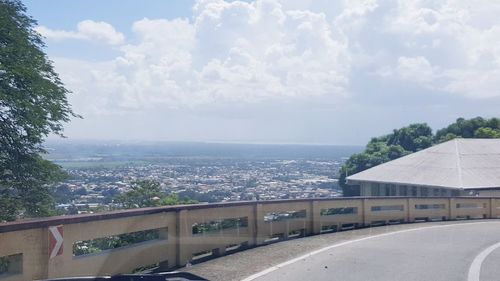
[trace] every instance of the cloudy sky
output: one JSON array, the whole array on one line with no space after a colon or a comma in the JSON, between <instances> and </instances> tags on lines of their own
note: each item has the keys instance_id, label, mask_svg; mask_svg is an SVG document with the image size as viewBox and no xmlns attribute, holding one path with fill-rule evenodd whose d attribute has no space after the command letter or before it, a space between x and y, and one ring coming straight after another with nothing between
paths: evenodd
<instances>
[{"instance_id":1,"label":"cloudy sky","mask_svg":"<svg viewBox=\"0 0 500 281\"><path fill-rule=\"evenodd\" d=\"M75 111L85 117L81 120L75 120L66 126L66 135L71 139L198 141L214 141L276 143L364 144L372 137L390 132L394 128L417 122L426 122L436 130L460 117L500 117L500 1L415 1L411 0L391 1L272 0L240 1L203 0L197 1L82 0L78 1L24 0L29 12L39 23L37 30L46 38L46 50L67 88L73 92L69 99Z\"/></svg>"}]
</instances>

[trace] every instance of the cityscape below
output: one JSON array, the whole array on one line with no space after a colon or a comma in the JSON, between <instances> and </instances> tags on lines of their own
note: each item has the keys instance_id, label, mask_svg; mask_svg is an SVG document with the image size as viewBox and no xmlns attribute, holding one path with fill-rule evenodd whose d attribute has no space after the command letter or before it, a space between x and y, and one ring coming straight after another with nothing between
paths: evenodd
<instances>
[{"instance_id":1,"label":"cityscape below","mask_svg":"<svg viewBox=\"0 0 500 281\"><path fill-rule=\"evenodd\" d=\"M56 205L59 214L91 213L110 210L118 208L114 200L116 196L130 190L133 182L143 180L153 180L160 183L162 191L167 195L175 195L181 200L192 200L202 203L237 201L332 197L341 196L341 191L337 180L340 167L349 156L362 150L359 146L313 145L288 145L213 143L189 143L185 142L149 143L79 141L46 142L47 158L62 166L69 175L68 179L58 185L55 190Z\"/></svg>"}]
</instances>

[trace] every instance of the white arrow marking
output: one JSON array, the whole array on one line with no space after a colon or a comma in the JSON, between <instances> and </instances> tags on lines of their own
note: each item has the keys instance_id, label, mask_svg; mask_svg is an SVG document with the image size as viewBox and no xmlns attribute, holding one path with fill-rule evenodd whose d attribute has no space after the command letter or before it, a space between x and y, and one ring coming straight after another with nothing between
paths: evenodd
<instances>
[{"instance_id":1,"label":"white arrow marking","mask_svg":"<svg viewBox=\"0 0 500 281\"><path fill-rule=\"evenodd\" d=\"M63 238L57 227L49 227L49 230L52 234L56 241L56 243L50 255L50 258L54 258L56 256L60 249L63 243Z\"/></svg>"}]
</instances>

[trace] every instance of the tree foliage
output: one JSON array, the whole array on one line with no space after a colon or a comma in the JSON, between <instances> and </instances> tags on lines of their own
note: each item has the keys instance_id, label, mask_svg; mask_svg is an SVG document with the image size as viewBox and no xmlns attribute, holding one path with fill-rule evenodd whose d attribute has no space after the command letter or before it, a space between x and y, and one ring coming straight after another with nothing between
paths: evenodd
<instances>
[{"instance_id":1,"label":"tree foliage","mask_svg":"<svg viewBox=\"0 0 500 281\"><path fill-rule=\"evenodd\" d=\"M62 135L63 124L69 121L72 116L76 116L71 109L66 97L69 92L64 86L53 68L52 63L46 56L43 51L44 44L41 37L34 29L36 21L26 15L26 9L19 0L0 0L0 220L14 220L18 215L31 216L45 216L51 214L53 207L53 201L50 190L50 184L61 180L64 176L59 167L44 159L39 155L44 152L42 145L44 138L50 133Z\"/></svg>"},{"instance_id":2,"label":"tree foliage","mask_svg":"<svg viewBox=\"0 0 500 281\"><path fill-rule=\"evenodd\" d=\"M500 119L496 118L486 119L479 117L470 119L458 118L456 121L445 128L438 130L434 136L432 130L427 124L413 124L399 129L395 129L392 133L381 137L372 138L362 153L352 155L340 169L339 183L343 189L344 196L354 196L359 195L359 187L345 185L345 180L346 176L351 175L411 153L430 147L434 144L444 142L456 138L500 138Z\"/></svg>"},{"instance_id":3,"label":"tree foliage","mask_svg":"<svg viewBox=\"0 0 500 281\"><path fill-rule=\"evenodd\" d=\"M479 127L474 133L474 137L477 138L500 138L500 129L495 129L487 127Z\"/></svg>"},{"instance_id":4,"label":"tree foliage","mask_svg":"<svg viewBox=\"0 0 500 281\"><path fill-rule=\"evenodd\" d=\"M144 180L140 181L132 182L131 190L127 192L120 194L115 197L115 202L119 204L126 209L150 207L155 207L167 205L190 204L196 203L196 201L190 200L180 200L176 194L168 195L161 191L161 187L159 182L151 180Z\"/></svg>"},{"instance_id":5,"label":"tree foliage","mask_svg":"<svg viewBox=\"0 0 500 281\"><path fill-rule=\"evenodd\" d=\"M451 139L459 137L464 138L499 138L500 124L500 119L497 118L485 119L481 117L476 117L471 119L458 118L455 122L444 128L437 131L434 140L437 143L443 142Z\"/></svg>"}]
</instances>

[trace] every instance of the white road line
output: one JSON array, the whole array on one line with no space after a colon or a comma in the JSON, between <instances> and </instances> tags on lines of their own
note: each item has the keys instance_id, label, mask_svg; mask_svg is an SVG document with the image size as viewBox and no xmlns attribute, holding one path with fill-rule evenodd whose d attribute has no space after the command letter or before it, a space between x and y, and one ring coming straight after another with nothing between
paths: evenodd
<instances>
[{"instance_id":1,"label":"white road line","mask_svg":"<svg viewBox=\"0 0 500 281\"><path fill-rule=\"evenodd\" d=\"M471 265L469 269L468 276L468 281L479 281L480 279L480 275L481 267L483 262L487 257L490 254L496 249L500 247L500 242L497 243L492 245L484 250L476 256Z\"/></svg>"},{"instance_id":2,"label":"white road line","mask_svg":"<svg viewBox=\"0 0 500 281\"><path fill-rule=\"evenodd\" d=\"M294 263L331 249L332 249L359 242L371 239L393 235L398 234L415 231L428 229L439 228L477 224L500 223L499 221L487 221L483 222L461 223L443 225L429 226L403 230L380 234L376 235L348 241L336 244L319 249L298 257L279 264L266 269L262 271L245 278L241 281L251 281L270 273L283 267ZM471 281L470 277L468 281Z\"/></svg>"}]
</instances>

